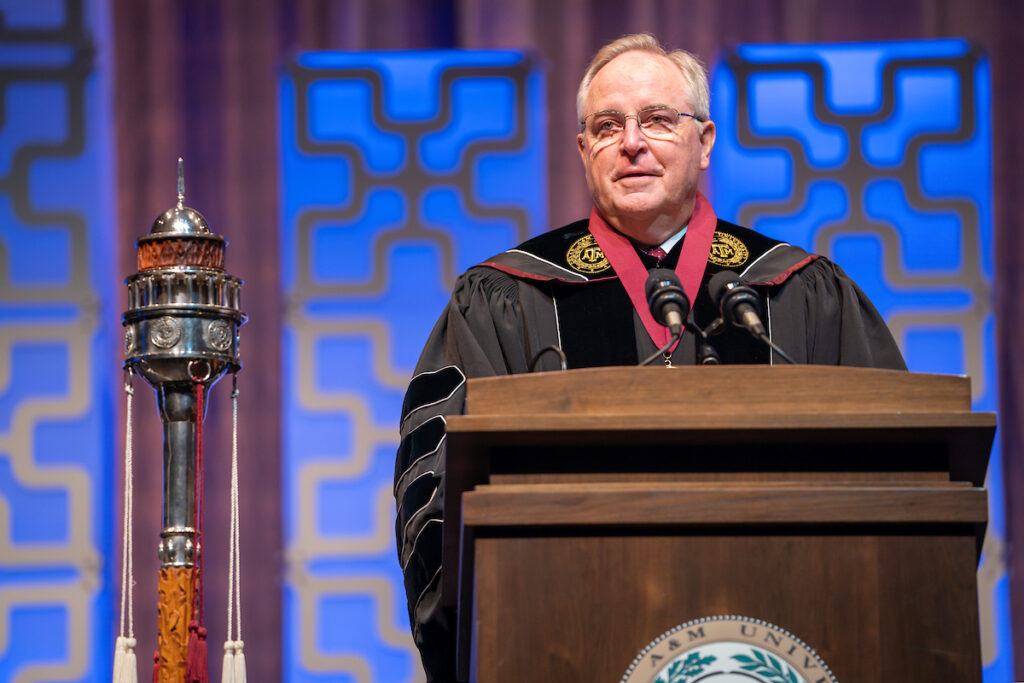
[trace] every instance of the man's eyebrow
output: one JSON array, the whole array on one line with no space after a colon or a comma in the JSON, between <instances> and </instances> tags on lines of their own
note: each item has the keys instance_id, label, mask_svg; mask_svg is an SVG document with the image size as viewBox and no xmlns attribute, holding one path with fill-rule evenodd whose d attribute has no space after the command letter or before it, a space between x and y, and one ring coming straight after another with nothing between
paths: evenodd
<instances>
[{"instance_id":1,"label":"man's eyebrow","mask_svg":"<svg viewBox=\"0 0 1024 683\"><path fill-rule=\"evenodd\" d=\"M641 111L651 109L661 108L676 109L671 105L660 102L648 104L637 109L637 111ZM588 115L588 117L603 114L624 114L622 110L611 108L595 111Z\"/></svg>"}]
</instances>

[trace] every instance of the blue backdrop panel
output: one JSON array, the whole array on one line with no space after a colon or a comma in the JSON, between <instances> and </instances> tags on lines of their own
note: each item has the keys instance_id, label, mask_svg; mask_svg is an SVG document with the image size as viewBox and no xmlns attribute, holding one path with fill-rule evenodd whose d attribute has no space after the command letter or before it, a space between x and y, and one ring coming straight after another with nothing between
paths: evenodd
<instances>
[{"instance_id":1,"label":"blue backdrop panel","mask_svg":"<svg viewBox=\"0 0 1024 683\"><path fill-rule=\"evenodd\" d=\"M102 323L113 319L112 260L111 152L108 72L95 66L110 61L98 59L93 46L109 43L109 25L104 2L65 0L34 2L0 0L0 681L95 681L110 677L112 649L111 568L101 560L112 555L110 518L113 468L111 340Z\"/></svg>"},{"instance_id":2,"label":"blue backdrop panel","mask_svg":"<svg viewBox=\"0 0 1024 683\"><path fill-rule=\"evenodd\" d=\"M859 283L887 319L913 371L971 374L975 409L993 411L997 408L994 325L992 308L993 250L990 77L988 60L972 46L960 40L830 46L743 46L727 56L714 72L711 103L719 134L712 165L711 192L718 215L832 257ZM993 451L989 472L990 522L979 573L979 596L986 683L1013 681L1007 582L1004 558L1005 521L999 447Z\"/></svg>"},{"instance_id":3,"label":"blue backdrop panel","mask_svg":"<svg viewBox=\"0 0 1024 683\"><path fill-rule=\"evenodd\" d=\"M422 345L462 270L546 228L545 127L542 74L521 52L438 52L310 53L290 65L281 81L282 267L287 316L284 332L285 426L284 481L285 535L288 557L285 593L285 673L287 681L372 681L382 683L423 680L409 632L403 587L394 544L393 466L401 399Z\"/></svg>"}]
</instances>

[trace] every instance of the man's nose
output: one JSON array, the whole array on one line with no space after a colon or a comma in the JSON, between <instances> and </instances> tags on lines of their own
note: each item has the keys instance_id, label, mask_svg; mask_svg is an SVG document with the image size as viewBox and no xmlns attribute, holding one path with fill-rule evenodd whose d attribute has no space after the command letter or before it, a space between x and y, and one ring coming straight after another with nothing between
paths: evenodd
<instances>
[{"instance_id":1,"label":"man's nose","mask_svg":"<svg viewBox=\"0 0 1024 683\"><path fill-rule=\"evenodd\" d=\"M646 137L641 131L640 127L635 117L630 117L625 120L624 125L621 142L623 150L630 156L634 156L646 146Z\"/></svg>"}]
</instances>

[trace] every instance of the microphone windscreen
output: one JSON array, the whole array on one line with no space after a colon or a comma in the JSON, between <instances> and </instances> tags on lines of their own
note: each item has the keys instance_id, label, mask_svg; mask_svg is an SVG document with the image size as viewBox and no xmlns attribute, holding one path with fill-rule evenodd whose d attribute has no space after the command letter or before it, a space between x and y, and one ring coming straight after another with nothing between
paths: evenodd
<instances>
[{"instance_id":1,"label":"microphone windscreen","mask_svg":"<svg viewBox=\"0 0 1024 683\"><path fill-rule=\"evenodd\" d=\"M650 304L654 295L660 290L667 286L674 286L682 289L681 281L673 270L665 268L658 268L650 271L645 287L645 292L648 303Z\"/></svg>"},{"instance_id":2,"label":"microphone windscreen","mask_svg":"<svg viewBox=\"0 0 1024 683\"><path fill-rule=\"evenodd\" d=\"M729 284L739 281L739 276L733 271L726 270L718 273L711 278L708 284L708 291L712 301L716 307L720 305L721 298Z\"/></svg>"}]
</instances>

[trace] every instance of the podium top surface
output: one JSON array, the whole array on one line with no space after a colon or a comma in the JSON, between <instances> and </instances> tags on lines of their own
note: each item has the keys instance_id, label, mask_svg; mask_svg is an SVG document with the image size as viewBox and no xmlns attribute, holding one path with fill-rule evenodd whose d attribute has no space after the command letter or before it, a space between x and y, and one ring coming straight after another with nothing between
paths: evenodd
<instances>
[{"instance_id":1,"label":"podium top surface","mask_svg":"<svg viewBox=\"0 0 1024 683\"><path fill-rule=\"evenodd\" d=\"M806 365L796 366L725 366L644 367L610 367L469 379L465 413L470 416L582 415L727 414L793 415L798 414L970 413L971 407L970 379L963 376L926 374L863 368Z\"/></svg>"}]
</instances>

